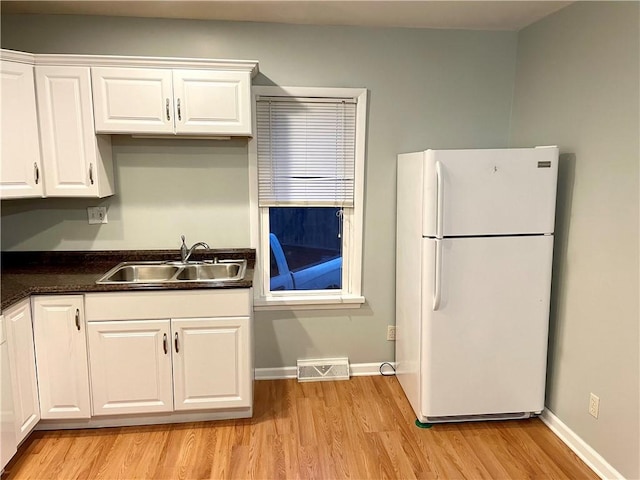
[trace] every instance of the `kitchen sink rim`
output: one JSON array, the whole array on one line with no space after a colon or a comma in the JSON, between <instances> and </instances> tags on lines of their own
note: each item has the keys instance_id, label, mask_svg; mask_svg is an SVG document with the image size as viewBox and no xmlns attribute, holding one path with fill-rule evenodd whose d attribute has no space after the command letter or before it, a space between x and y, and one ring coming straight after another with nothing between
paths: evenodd
<instances>
[{"instance_id":1,"label":"kitchen sink rim","mask_svg":"<svg viewBox=\"0 0 640 480\"><path fill-rule=\"evenodd\" d=\"M184 262L173 260L145 261L127 261L121 262L112 268L98 279L95 283L98 285L125 285L133 287L142 287L173 284L175 285L193 283L214 284L222 282L238 282L244 280L247 269L247 259L216 259L212 260L199 260ZM138 266L145 267L165 267L174 266L175 270L169 277L155 280L108 280L112 277L125 268ZM238 272L235 276L218 278L180 278L180 276L185 269L200 266L212 266L214 265L239 265Z\"/></svg>"}]
</instances>

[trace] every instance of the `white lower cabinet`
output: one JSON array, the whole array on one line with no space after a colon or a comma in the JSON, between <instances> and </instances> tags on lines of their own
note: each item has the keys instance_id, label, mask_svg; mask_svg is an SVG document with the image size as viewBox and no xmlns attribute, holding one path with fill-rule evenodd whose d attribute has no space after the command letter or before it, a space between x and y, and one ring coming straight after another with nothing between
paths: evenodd
<instances>
[{"instance_id":1,"label":"white lower cabinet","mask_svg":"<svg viewBox=\"0 0 640 480\"><path fill-rule=\"evenodd\" d=\"M91 418L88 363L84 317L84 303L82 294L53 296L37 296L32 298L34 338L37 368L41 419Z\"/></svg>"},{"instance_id":2,"label":"white lower cabinet","mask_svg":"<svg viewBox=\"0 0 640 480\"><path fill-rule=\"evenodd\" d=\"M5 318L5 324L10 366L16 429L16 440L18 444L30 433L40 419L33 334L31 311L29 299L25 299L6 310L3 314Z\"/></svg>"},{"instance_id":3,"label":"white lower cabinet","mask_svg":"<svg viewBox=\"0 0 640 480\"><path fill-rule=\"evenodd\" d=\"M17 450L15 416L13 394L9 361L8 344L7 346L4 324L4 316L0 314L0 474L3 472L5 467Z\"/></svg>"},{"instance_id":4,"label":"white lower cabinet","mask_svg":"<svg viewBox=\"0 0 640 480\"><path fill-rule=\"evenodd\" d=\"M178 411L240 409L252 408L252 381L251 293L250 289L229 291L187 292L181 294L156 292L91 294L86 295L88 344L93 408L93 415L143 414ZM171 318L153 319L160 312L166 312Z\"/></svg>"},{"instance_id":5,"label":"white lower cabinet","mask_svg":"<svg viewBox=\"0 0 640 480\"><path fill-rule=\"evenodd\" d=\"M213 290L90 293L71 295L40 295L20 301L0 314L0 346L0 394L0 471L15 453L17 447L42 419L40 428L79 428L225 419L251 417L253 410L252 289Z\"/></svg>"},{"instance_id":6,"label":"white lower cabinet","mask_svg":"<svg viewBox=\"0 0 640 480\"><path fill-rule=\"evenodd\" d=\"M250 348L249 327L249 317L172 319L173 348L173 374L175 410L184 410L247 407L251 404L251 375L248 352Z\"/></svg>"},{"instance_id":7,"label":"white lower cabinet","mask_svg":"<svg viewBox=\"0 0 640 480\"><path fill-rule=\"evenodd\" d=\"M170 320L161 320L89 322L88 331L94 415L128 414L158 412L169 412L173 410L173 399L171 369L170 328Z\"/></svg>"},{"instance_id":8,"label":"white lower cabinet","mask_svg":"<svg viewBox=\"0 0 640 480\"><path fill-rule=\"evenodd\" d=\"M251 375L247 353L250 347L248 317L212 318L89 322L88 328L94 415L128 414L247 407L251 404Z\"/></svg>"}]
</instances>

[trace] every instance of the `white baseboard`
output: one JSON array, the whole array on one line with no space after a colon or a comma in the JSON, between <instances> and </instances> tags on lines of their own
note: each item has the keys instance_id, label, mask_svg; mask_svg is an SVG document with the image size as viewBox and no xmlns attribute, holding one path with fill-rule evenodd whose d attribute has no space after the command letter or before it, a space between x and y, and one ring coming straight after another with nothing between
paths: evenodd
<instances>
[{"instance_id":1,"label":"white baseboard","mask_svg":"<svg viewBox=\"0 0 640 480\"><path fill-rule=\"evenodd\" d=\"M255 380L288 379L297 378L297 367L293 366L288 367L268 368L255 368ZM370 363L350 364L350 376L363 376L380 375L380 366L383 362L377 363ZM388 362L394 367L395 367L395 362ZM390 370L388 366L385 369Z\"/></svg>"},{"instance_id":2,"label":"white baseboard","mask_svg":"<svg viewBox=\"0 0 640 480\"><path fill-rule=\"evenodd\" d=\"M350 372L351 376L366 376L381 375L380 368L382 363L385 363L385 374L393 374L393 370L387 365L387 363L391 365L395 369L395 362L378 362L374 363L370 363L350 364Z\"/></svg>"},{"instance_id":3,"label":"white baseboard","mask_svg":"<svg viewBox=\"0 0 640 480\"><path fill-rule=\"evenodd\" d=\"M545 409L539 417L553 432L562 441L590 468L601 478L607 480L624 480L624 477L597 452L574 432L548 409Z\"/></svg>"},{"instance_id":4,"label":"white baseboard","mask_svg":"<svg viewBox=\"0 0 640 480\"><path fill-rule=\"evenodd\" d=\"M297 367L293 366L288 367L266 368L255 368L255 380L265 380L284 379L288 379L297 378Z\"/></svg>"}]
</instances>

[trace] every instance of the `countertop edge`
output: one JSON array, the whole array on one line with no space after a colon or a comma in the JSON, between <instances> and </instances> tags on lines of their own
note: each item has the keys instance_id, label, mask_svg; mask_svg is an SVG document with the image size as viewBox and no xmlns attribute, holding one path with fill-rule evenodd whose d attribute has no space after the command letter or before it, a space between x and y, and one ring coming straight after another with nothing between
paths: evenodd
<instances>
[{"instance_id":1,"label":"countertop edge","mask_svg":"<svg viewBox=\"0 0 640 480\"><path fill-rule=\"evenodd\" d=\"M213 284L209 282L169 283L154 285L137 286L118 284L96 284L95 281L120 262L131 261L175 260L180 254L178 250L145 250L54 252L2 252L2 268L0 296L0 308L3 312L15 304L33 295L77 294L103 292L150 291L251 288L255 264L255 249L212 249L205 252L201 251L194 252L193 260L236 258L247 259L247 268L245 279L238 281L223 281Z\"/></svg>"}]
</instances>

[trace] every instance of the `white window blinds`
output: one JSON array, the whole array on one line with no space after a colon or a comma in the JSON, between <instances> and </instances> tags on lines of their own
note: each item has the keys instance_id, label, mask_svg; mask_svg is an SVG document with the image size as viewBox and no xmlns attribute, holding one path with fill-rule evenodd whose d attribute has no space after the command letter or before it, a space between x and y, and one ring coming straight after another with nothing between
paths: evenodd
<instances>
[{"instance_id":1,"label":"white window blinds","mask_svg":"<svg viewBox=\"0 0 640 480\"><path fill-rule=\"evenodd\" d=\"M352 99L326 99L283 97L260 97L257 102L258 186L259 205L263 207L274 206L353 206L354 187L356 102Z\"/></svg>"}]
</instances>

